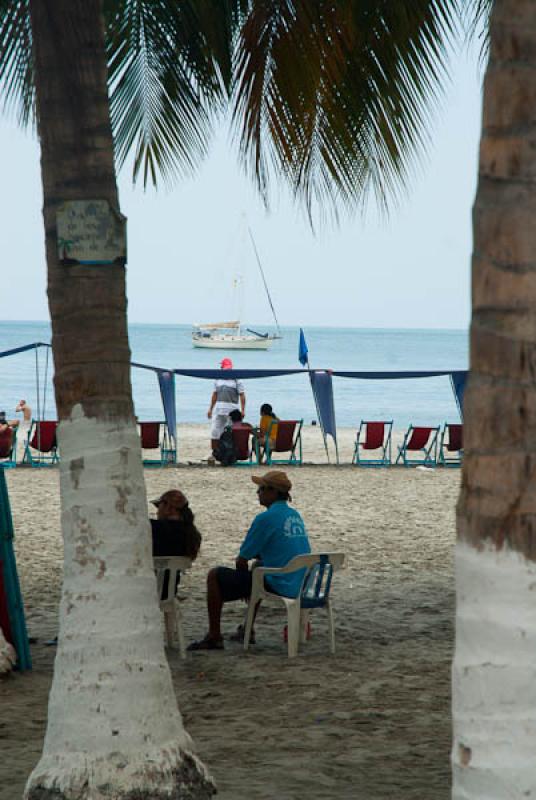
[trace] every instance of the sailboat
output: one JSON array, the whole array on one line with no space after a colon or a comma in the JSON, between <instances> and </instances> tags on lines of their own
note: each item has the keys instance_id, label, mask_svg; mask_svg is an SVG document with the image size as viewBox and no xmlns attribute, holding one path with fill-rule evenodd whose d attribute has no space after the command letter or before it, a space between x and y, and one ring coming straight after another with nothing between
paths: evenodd
<instances>
[{"instance_id":1,"label":"sailboat","mask_svg":"<svg viewBox=\"0 0 536 800\"><path fill-rule=\"evenodd\" d=\"M279 325L256 245L250 227L246 226L251 241L267 297L274 319L277 333L273 334L258 332L249 328L242 327L240 320L213 323L195 324L192 332L192 343L194 347L202 348L225 349L268 350L271 346L274 340L282 338ZM234 282L235 289L240 289L243 281L239 275Z\"/></svg>"}]
</instances>

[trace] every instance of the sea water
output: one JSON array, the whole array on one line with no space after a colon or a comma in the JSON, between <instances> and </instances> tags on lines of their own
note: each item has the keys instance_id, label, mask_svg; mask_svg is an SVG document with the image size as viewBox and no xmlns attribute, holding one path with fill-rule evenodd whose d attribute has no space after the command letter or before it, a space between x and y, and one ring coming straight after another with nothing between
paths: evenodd
<instances>
[{"instance_id":1,"label":"sea water","mask_svg":"<svg viewBox=\"0 0 536 800\"><path fill-rule=\"evenodd\" d=\"M307 327L305 331L311 368L361 371L462 370L468 367L468 331L453 330L378 329ZM434 378L403 380L364 380L333 377L336 423L341 427L357 427L361 419L392 419L396 430L403 430L410 424L438 424L460 420L448 376ZM191 341L191 327L183 325L131 324L129 330L132 361L163 368L218 368L222 357L232 357L235 368L300 368L298 357L299 328L283 327L281 340L276 340L269 351L226 351L193 348ZM52 357L47 347L0 359L0 408L11 418L17 402L23 397L33 407L35 417L52 418L56 416L52 384ZM249 380L245 382L247 402L246 419L256 423L260 405L268 401L280 418L303 418L306 424L316 419L315 407L307 375ZM206 415L213 387L212 380L176 377L178 423L208 423ZM132 377L135 411L140 420L164 419L156 374L142 369L132 368ZM0 322L0 352L39 341L50 342L50 325L44 322Z\"/></svg>"}]
</instances>

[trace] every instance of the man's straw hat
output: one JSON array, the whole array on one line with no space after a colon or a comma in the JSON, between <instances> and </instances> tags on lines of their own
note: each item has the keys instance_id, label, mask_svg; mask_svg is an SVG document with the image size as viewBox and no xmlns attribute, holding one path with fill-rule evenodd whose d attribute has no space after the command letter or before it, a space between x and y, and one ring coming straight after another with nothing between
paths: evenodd
<instances>
[{"instance_id":1,"label":"man's straw hat","mask_svg":"<svg viewBox=\"0 0 536 800\"><path fill-rule=\"evenodd\" d=\"M288 492L292 488L292 484L287 475L284 471L275 470L267 472L264 476L252 476L252 481L259 486L263 486L270 487L282 492Z\"/></svg>"}]
</instances>

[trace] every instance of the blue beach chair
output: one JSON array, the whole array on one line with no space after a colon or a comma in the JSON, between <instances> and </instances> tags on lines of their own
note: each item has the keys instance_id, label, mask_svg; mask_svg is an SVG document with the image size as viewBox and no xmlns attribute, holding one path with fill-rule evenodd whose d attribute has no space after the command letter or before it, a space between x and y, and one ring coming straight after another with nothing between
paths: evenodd
<instances>
[{"instance_id":1,"label":"blue beach chair","mask_svg":"<svg viewBox=\"0 0 536 800\"><path fill-rule=\"evenodd\" d=\"M391 464L391 438L393 421L362 421L357 435L352 462L356 466L386 466ZM379 451L378 455L374 458L370 457L363 457L362 451Z\"/></svg>"},{"instance_id":2,"label":"blue beach chair","mask_svg":"<svg viewBox=\"0 0 536 800\"><path fill-rule=\"evenodd\" d=\"M402 462L403 466L409 467L417 465L436 466L437 462L437 448L440 426L432 427L416 426L410 425L405 435L403 445L398 447L399 452L395 463ZM421 455L419 456L411 457L412 453Z\"/></svg>"}]
</instances>

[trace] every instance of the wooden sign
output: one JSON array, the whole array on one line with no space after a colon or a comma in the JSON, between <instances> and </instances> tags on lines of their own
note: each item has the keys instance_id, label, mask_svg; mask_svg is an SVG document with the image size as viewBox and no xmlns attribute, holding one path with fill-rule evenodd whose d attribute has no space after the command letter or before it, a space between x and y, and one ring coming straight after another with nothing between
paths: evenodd
<instances>
[{"instance_id":1,"label":"wooden sign","mask_svg":"<svg viewBox=\"0 0 536 800\"><path fill-rule=\"evenodd\" d=\"M61 262L67 265L105 265L126 263L126 217L111 207L107 200L80 200L64 202L59 208L56 215L58 257Z\"/></svg>"}]
</instances>

